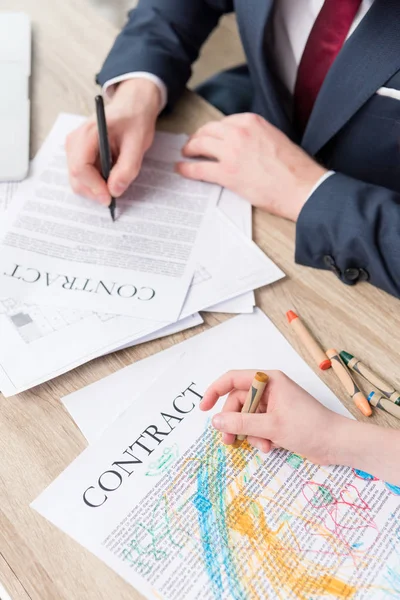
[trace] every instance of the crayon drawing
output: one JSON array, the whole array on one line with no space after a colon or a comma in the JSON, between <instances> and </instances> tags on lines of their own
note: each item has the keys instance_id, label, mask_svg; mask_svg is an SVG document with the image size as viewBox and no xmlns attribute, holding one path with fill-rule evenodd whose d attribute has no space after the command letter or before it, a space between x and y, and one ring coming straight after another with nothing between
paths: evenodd
<instances>
[{"instance_id":1,"label":"crayon drawing","mask_svg":"<svg viewBox=\"0 0 400 600\"><path fill-rule=\"evenodd\" d=\"M400 525L392 526L400 517L399 498L380 481L361 478L350 470L340 467L317 467L298 455L276 450L267 455L261 455L245 443L238 449L222 445L218 432L209 427L190 449L171 466L161 481L165 485L151 514L143 510L134 534L125 548L123 556L137 572L153 583L158 572L176 556L184 557L188 569L193 568L193 588L195 588L195 570L200 563L205 574L204 595L190 595L187 581L183 588L189 597L217 600L279 599L314 600L321 598L342 599L397 597L400 587ZM378 497L381 505L390 504L392 512L392 524L383 522L377 509ZM159 591L166 599L171 588L166 583ZM387 543L383 551L379 542L383 534Z\"/></svg>"}]
</instances>

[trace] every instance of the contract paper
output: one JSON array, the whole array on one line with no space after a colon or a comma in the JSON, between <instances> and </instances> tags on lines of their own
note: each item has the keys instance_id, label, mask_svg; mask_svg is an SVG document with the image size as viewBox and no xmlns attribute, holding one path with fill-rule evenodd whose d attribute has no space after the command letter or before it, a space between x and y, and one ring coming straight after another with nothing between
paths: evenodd
<instances>
[{"instance_id":1,"label":"contract paper","mask_svg":"<svg viewBox=\"0 0 400 600\"><path fill-rule=\"evenodd\" d=\"M0 183L0 215L5 212L8 207L11 200L17 188L18 184L13 182ZM0 222L0 229L2 225Z\"/></svg>"},{"instance_id":2,"label":"contract paper","mask_svg":"<svg viewBox=\"0 0 400 600\"><path fill-rule=\"evenodd\" d=\"M218 203L218 207L225 216L250 240L252 239L252 207L250 203L224 187ZM231 299L217 304L205 309L208 312L218 312L235 314L252 313L255 305L255 298L254 291L250 291L243 294L238 295Z\"/></svg>"},{"instance_id":3,"label":"contract paper","mask_svg":"<svg viewBox=\"0 0 400 600\"><path fill-rule=\"evenodd\" d=\"M191 306L203 308L216 301L225 300L240 293L273 282L284 275L248 238L230 223L249 234L249 205L239 198L230 195L220 199L221 213L218 209L210 221L201 260L197 265L190 292L180 320L176 323L170 324L97 312L55 307L8 297L0 297L0 389L5 396L11 396L51 379L103 354L177 332L199 324L203 321L198 314L192 314ZM159 148L169 144L174 147L181 136L161 134ZM39 164L43 161L44 146L31 166L33 173L37 172ZM58 124L61 129L71 126L70 118L61 117ZM234 308L240 309L239 302L249 305L248 299L234 298ZM28 182L19 185L24 195ZM4 185L0 185L0 194L4 193ZM71 122L76 125L75 117ZM58 133L54 129L52 135Z\"/></svg>"},{"instance_id":4,"label":"contract paper","mask_svg":"<svg viewBox=\"0 0 400 600\"><path fill-rule=\"evenodd\" d=\"M217 303L223 298L228 300L238 295L277 281L284 277L284 273L262 252L255 243L238 230L235 226L219 209L215 209L205 220L205 227L200 235L201 261L198 265L182 311L183 317ZM207 240L214 240L210 244Z\"/></svg>"},{"instance_id":5,"label":"contract paper","mask_svg":"<svg viewBox=\"0 0 400 600\"><path fill-rule=\"evenodd\" d=\"M252 237L252 208L250 203L229 190L223 187L218 203L218 207L221 211L250 241ZM255 305L255 298L253 290L241 294L238 291L234 298L220 302L212 306L205 304L203 310L210 312L219 312L235 314L246 313L252 313ZM165 136L168 140L169 145L174 147L175 149L180 150L186 142L189 137L184 134L171 136L170 134L160 134ZM204 281L204 272L208 270L201 264L199 264L195 275L195 282ZM206 241L207 245L214 242L209 234ZM230 248L226 248L226 254L229 255ZM254 285L254 290L258 286Z\"/></svg>"},{"instance_id":6,"label":"contract paper","mask_svg":"<svg viewBox=\"0 0 400 600\"><path fill-rule=\"evenodd\" d=\"M180 152L167 144L165 134L159 144L157 138L145 158L139 176L118 203L117 219L114 223L105 207L75 195L70 191L64 146L66 135L82 122L82 118L64 115L56 123L36 161L33 175L19 190L11 207L0 245L0 293L37 303L118 314L172 323L178 319L195 269L195 251L204 218L215 206L220 194L220 187L209 184L185 179L174 172L174 164L180 157Z\"/></svg>"},{"instance_id":7,"label":"contract paper","mask_svg":"<svg viewBox=\"0 0 400 600\"><path fill-rule=\"evenodd\" d=\"M0 297L0 390L7 398L53 378L81 365L101 355L175 333L201 324L203 321L199 314L192 315L175 323L162 327L160 322L71 309L37 305L24 302L14 298ZM6 198L9 202L18 185L0 184L0 198ZM0 219L6 218L4 210L0 215Z\"/></svg>"},{"instance_id":8,"label":"contract paper","mask_svg":"<svg viewBox=\"0 0 400 600\"><path fill-rule=\"evenodd\" d=\"M308 382L308 389L320 390L319 399L333 410L350 415L299 356L291 354L287 342L258 310L254 315L238 317L197 337L197 346L185 352L111 425L100 439L81 454L33 504L33 508L96 555L148 598L172 600L210 600L284 598L381 599L397 595L400 572L400 542L398 534L400 514L400 489L377 480L371 475L342 467L318 467L296 454L277 449L265 456L245 444L239 449L222 446L219 435L210 424L210 414L200 412L198 405L208 385L226 369L286 365L299 383ZM124 390L129 394L135 382L133 378Z\"/></svg>"},{"instance_id":9,"label":"contract paper","mask_svg":"<svg viewBox=\"0 0 400 600\"><path fill-rule=\"evenodd\" d=\"M160 323L147 320L96 313L26 304L10 298L0 298L0 389L5 397L12 396L52 379L102 355L154 339L166 336L202 324L202 318L197 314L160 329Z\"/></svg>"},{"instance_id":10,"label":"contract paper","mask_svg":"<svg viewBox=\"0 0 400 600\"><path fill-rule=\"evenodd\" d=\"M103 379L60 399L90 444L94 443L114 421L136 401L158 375L172 367L173 363L186 353L192 356L198 348L206 354L208 346L210 351L206 361L207 369L211 367L213 348L222 339L235 350L243 345L240 336L248 326L251 336L255 327L261 326L265 335L262 362L256 356L256 366L281 370L329 408L346 416L351 415L306 364L282 335L259 309L255 309L254 314L237 317L224 324L220 325L134 364L130 365ZM255 368L255 363L245 363L239 358L229 363L225 370L241 368ZM135 386L133 390L131 381L135 381Z\"/></svg>"}]
</instances>

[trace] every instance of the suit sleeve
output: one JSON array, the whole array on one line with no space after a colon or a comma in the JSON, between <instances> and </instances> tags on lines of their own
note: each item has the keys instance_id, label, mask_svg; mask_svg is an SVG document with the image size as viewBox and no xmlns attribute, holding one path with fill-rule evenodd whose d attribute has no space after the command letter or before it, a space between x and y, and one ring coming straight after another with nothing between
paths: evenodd
<instances>
[{"instance_id":1,"label":"suit sleeve","mask_svg":"<svg viewBox=\"0 0 400 600\"><path fill-rule=\"evenodd\" d=\"M181 94L191 74L191 65L197 58L202 45L210 33L216 26L221 15L233 11L233 0L140 0L137 7L129 13L129 20L114 44L97 78L97 83L103 86L106 82L127 73L138 71L152 73L164 82L167 88L169 104L173 104Z\"/></svg>"},{"instance_id":2,"label":"suit sleeve","mask_svg":"<svg viewBox=\"0 0 400 600\"><path fill-rule=\"evenodd\" d=\"M362 182L342 174L336 173L328 178L318 187L305 204L298 218L296 233L296 262L311 267L333 270L344 283L353 284L361 280L368 280L374 285L395 296L400 297L400 194L382 187Z\"/></svg>"}]
</instances>

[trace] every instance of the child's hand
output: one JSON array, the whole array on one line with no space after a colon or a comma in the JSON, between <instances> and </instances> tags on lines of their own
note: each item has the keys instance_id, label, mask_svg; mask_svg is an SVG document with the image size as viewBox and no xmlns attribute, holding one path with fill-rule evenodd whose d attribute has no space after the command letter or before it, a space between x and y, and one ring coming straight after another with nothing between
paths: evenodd
<instances>
[{"instance_id":1,"label":"child's hand","mask_svg":"<svg viewBox=\"0 0 400 600\"><path fill-rule=\"evenodd\" d=\"M206 392L199 408L205 411L211 409L220 397L229 394L222 411L213 417L213 426L223 433L222 439L225 444L232 444L235 440L235 435L246 434L248 442L262 451L267 452L273 447L280 447L299 454L318 464L334 464L335 449L338 442L337 435L341 425L346 419L327 409L303 389L281 372L277 371L266 371L270 378L255 415L240 413L256 371L246 370L229 372L216 381Z\"/></svg>"}]
</instances>

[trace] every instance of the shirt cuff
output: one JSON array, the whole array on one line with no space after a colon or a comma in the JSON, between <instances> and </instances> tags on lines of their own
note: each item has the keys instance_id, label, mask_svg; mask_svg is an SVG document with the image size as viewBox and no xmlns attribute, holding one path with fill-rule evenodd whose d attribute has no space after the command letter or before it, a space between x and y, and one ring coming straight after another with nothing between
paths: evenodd
<instances>
[{"instance_id":1,"label":"shirt cuff","mask_svg":"<svg viewBox=\"0 0 400 600\"><path fill-rule=\"evenodd\" d=\"M306 201L306 203L309 199L320 186L331 176L335 174L335 172L333 171L328 171L321 177L313 187Z\"/></svg>"},{"instance_id":2,"label":"shirt cuff","mask_svg":"<svg viewBox=\"0 0 400 600\"><path fill-rule=\"evenodd\" d=\"M151 73L138 71L139 72L134 72L125 74L111 79L104 84L103 88L103 92L109 99L112 98L116 88L116 84L117 84L130 79L143 78L153 82L158 88L160 92L160 107L159 112L161 113L167 104L168 96L167 88L163 81L157 76Z\"/></svg>"}]
</instances>

